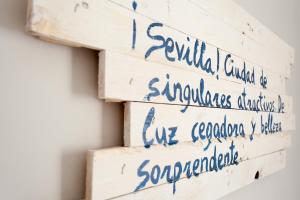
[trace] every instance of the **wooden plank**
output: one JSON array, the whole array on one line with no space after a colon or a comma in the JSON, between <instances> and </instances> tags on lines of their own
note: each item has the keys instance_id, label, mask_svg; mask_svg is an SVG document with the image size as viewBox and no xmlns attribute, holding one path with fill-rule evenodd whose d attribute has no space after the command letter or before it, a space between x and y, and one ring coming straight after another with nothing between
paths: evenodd
<instances>
[{"instance_id":1,"label":"wooden plank","mask_svg":"<svg viewBox=\"0 0 300 200\"><path fill-rule=\"evenodd\" d=\"M281 39L252 17L234 2L230 0L221 1L173 0L154 0L150 3L145 0L136 0L138 6L136 12L149 17L155 21L159 21L175 29L183 31L197 38L202 38L209 43L238 55L245 59L256 60L256 64L261 64L271 68L284 69L288 71L293 62L293 54L294 50ZM112 1L129 9L131 9L132 0L112 0ZM183 16L177 13L185 13ZM228 40L228 38L234 38L234 40Z\"/></svg>"},{"instance_id":2,"label":"wooden plank","mask_svg":"<svg viewBox=\"0 0 300 200\"><path fill-rule=\"evenodd\" d=\"M238 30L245 33L245 35L254 40L265 46L267 46L272 50L278 54L276 55L292 67L294 63L294 49L277 35L261 23L240 6L233 1L229 0L220 1L216 0L207 1L205 0L191 0L191 2L198 6L202 10L208 11L209 12L220 20Z\"/></svg>"},{"instance_id":3,"label":"wooden plank","mask_svg":"<svg viewBox=\"0 0 300 200\"><path fill-rule=\"evenodd\" d=\"M135 200L170 199L174 200L191 199L209 200L218 199L245 186L254 182L256 174L258 174L260 179L279 171L285 168L286 158L286 151L281 151L254 159L243 162L236 166L231 166L222 171L217 173L211 172L202 174L196 178L188 179L183 179L178 182L178 190L174 196L170 190L170 185L166 184L160 185L156 187L152 187L135 193L132 193L122 196L111 199L118 200Z\"/></svg>"},{"instance_id":4,"label":"wooden plank","mask_svg":"<svg viewBox=\"0 0 300 200\"><path fill-rule=\"evenodd\" d=\"M295 130L295 115L261 112L249 112L226 109L221 110L204 107L193 107L184 113L180 112L181 107L176 105L172 105L132 102L127 102L125 105L124 140L125 146L145 146L154 144L173 145L179 142L193 141L194 142L202 142L205 148L209 146L211 140L218 140L223 141L228 138L246 137L249 141L262 134L267 135Z\"/></svg>"},{"instance_id":5,"label":"wooden plank","mask_svg":"<svg viewBox=\"0 0 300 200\"><path fill-rule=\"evenodd\" d=\"M202 150L202 144L181 143L174 146L168 147L157 145L147 149L140 147L133 148L121 147L105 149L94 151L90 151L88 157L88 165L87 169L89 175L87 181L87 199L97 200L112 198L138 191L151 187L167 183L168 180L170 184L169 186L170 192L180 191L182 188L176 187L176 183L187 177L194 178L190 176L188 165L195 166L193 173L195 174L216 169L220 171L225 170L222 166L225 162L229 165L233 163L240 162L251 159L287 148L290 144L290 135L278 135L262 136L251 141L241 138L234 141L228 140L222 143L214 142L212 147L205 151ZM165 166L170 166L170 173L162 174L161 179L157 180L154 176L155 170L153 172L153 178L149 183L147 179L145 184L141 184L144 180L145 173L151 172L154 169L161 168L161 174L164 170ZM215 165L213 160L216 157L221 160ZM207 162L211 162L211 168L206 168ZM273 166L280 165L277 159ZM186 170L179 170L180 166L186 168ZM222 154L226 161L219 157ZM201 164L194 164L200 160ZM175 178L169 177L175 174ZM205 159L209 159L206 163ZM168 179L166 179L166 175L168 175Z\"/></svg>"},{"instance_id":6,"label":"wooden plank","mask_svg":"<svg viewBox=\"0 0 300 200\"><path fill-rule=\"evenodd\" d=\"M211 99L217 95L218 97L216 101L220 101L221 98L230 99L222 104L221 108L245 109L245 106L239 106L238 98L243 99L242 94L245 88L246 93L245 98L245 102L252 101L259 102L258 107L261 105L272 105L272 111L277 112L281 110L278 102L284 102L284 112L288 113L292 113L292 98L288 96L274 93L265 90L261 90L251 87L246 87L243 85L230 82L219 81L210 77L203 77L196 73L194 69L186 70L156 63L146 62L145 60L127 56L109 51L102 51L99 55L99 97L111 101L138 101L160 103L184 105L207 106L213 107L217 107L217 102L211 104L207 104L205 99ZM182 106L182 112L186 110L185 106ZM203 101L199 100L201 97L197 98L200 94ZM259 111L266 111L262 107ZM174 96L174 86L176 92ZM182 88L180 93L179 87ZM199 88L202 84L202 89ZM165 93L162 92L166 89Z\"/></svg>"},{"instance_id":7,"label":"wooden plank","mask_svg":"<svg viewBox=\"0 0 300 200\"><path fill-rule=\"evenodd\" d=\"M154 21L147 17L108 0L102 1L90 0L84 3L80 4L75 0L62 2L58 0L46 1L48 0L31 0L29 5L27 29L33 34L45 39L73 46L82 46L95 49L106 49L144 58L148 49L154 45L159 45L159 39L155 39L147 35L147 30ZM236 44L236 39L238 36L230 34L227 38L222 38L222 42L239 49L235 50L221 46L217 46L222 49L225 49L224 53L230 52L239 56L249 56L255 54L250 60L245 60L248 66L256 66L260 66L255 68L270 69L286 78L286 68L282 67L279 61L269 66L269 61L264 60L264 51L259 47L252 49L250 47L253 43L250 41L242 47ZM177 41L181 45L185 44L186 48L190 45L190 51L192 51L196 38L191 35L182 33L183 32L167 26L163 26L158 33L163 36L165 41L169 37ZM170 62L164 54L163 50L148 57L146 60L187 67L187 65L179 58L175 61ZM215 60L216 54L216 47L211 45L215 43L213 42L207 46L206 56ZM135 19L137 27L137 31L133 31L133 23ZM131 38L136 38L136 43L134 46ZM176 52L173 48L172 54L175 56ZM272 60L277 60L275 55ZM215 49L211 53L209 49ZM222 32L217 38L225 33ZM243 59L237 62L242 63ZM136 33L136 37L133 37L134 33ZM165 43L165 46L170 44ZM257 72L262 71L258 69Z\"/></svg>"}]
</instances>

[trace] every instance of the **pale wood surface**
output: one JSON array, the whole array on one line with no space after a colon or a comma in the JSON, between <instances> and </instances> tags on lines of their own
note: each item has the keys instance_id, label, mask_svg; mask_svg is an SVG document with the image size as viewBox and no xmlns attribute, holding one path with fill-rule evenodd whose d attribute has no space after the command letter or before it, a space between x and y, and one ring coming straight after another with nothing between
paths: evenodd
<instances>
[{"instance_id":1,"label":"pale wood surface","mask_svg":"<svg viewBox=\"0 0 300 200\"><path fill-rule=\"evenodd\" d=\"M210 77L199 76L192 68L188 70L145 61L145 60L116 53L109 51L101 51L99 55L99 98L114 101L141 101L182 105L186 105L186 102L181 102L179 98L171 102L161 95L148 99L147 96L151 91L148 89L148 85L151 80L156 77L161 80L153 85L162 91L167 82L166 76L168 73L170 77L169 79L171 91L173 91L172 87L173 83L181 82L182 88L189 84L191 88L199 88L200 80L202 78L205 84L205 91L209 90L213 93L217 92L222 94L231 95L232 108L239 109L238 104L238 99L245 87L247 94L247 98L253 99L257 99L261 93L266 97L264 101L272 101L276 102L274 107L278 108L278 95L281 95L282 100L285 104L285 113L292 113L293 108L292 97L283 94L271 92L267 90L260 90L256 88L230 82L219 81L214 78ZM192 101L189 103L192 105L200 106ZM274 112L278 111L276 108Z\"/></svg>"},{"instance_id":2,"label":"pale wood surface","mask_svg":"<svg viewBox=\"0 0 300 200\"><path fill-rule=\"evenodd\" d=\"M291 77L291 67L294 62L294 49L231 0L151 0L88 0L84 1L72 0L65 1L55 0L28 0L27 31L44 40L76 47L85 47L101 51L99 55L99 97L107 101L126 102L124 129L125 145L130 147L120 147L91 151L87 155L87 200L114 199L215 199L253 182L256 173L263 177L284 168L285 164L285 149L290 146L291 136L285 132L295 129L295 117L293 113L293 99L286 94L286 78ZM157 185L149 184L141 191L133 193L134 189L142 179L137 177L137 169L144 159L160 165L173 164L178 161L184 162L204 156L211 156L215 145L218 152L226 152L232 140L239 154L239 166L228 166L218 173L206 172L190 179L183 177L177 182L177 194L172 194L171 184L162 181ZM201 107L196 103L185 101L179 98L173 101L168 100L163 96L148 98L150 92L149 81L154 78L159 78L155 85L161 92L168 81L172 90L173 82L180 82L183 88L187 85L194 89L199 89L200 78L204 80L206 92L231 95L231 109ZM192 144L190 134L193 124L200 121L223 122L225 114L228 122L243 123L246 136L223 140L211 139L212 144L207 150L203 150L206 145L204 141ZM239 111L238 98L245 88L248 98L257 100L261 93L265 101L274 101L275 109L272 114L274 122L282 122L282 133L266 135L261 134L260 124L261 116L265 122L270 114L266 112ZM156 127L178 126L176 137L180 142L172 146L152 145L149 149L134 146L143 146L142 130L148 112L151 108L155 109L155 118L151 121L148 136L153 138ZM194 66L183 61L178 48L190 48L191 53L196 50L201 51L193 46L196 41L205 42L204 63L209 59L214 69L220 67L214 74ZM241 71L245 65L248 72L255 71L255 84L245 84L243 80L225 75L224 60L229 53L233 60L230 65ZM146 52L153 46L159 45L163 41L170 41L165 46L146 56ZM268 80L267 89L260 86L260 76L262 71ZM284 113L278 113L279 94L284 104ZM253 140L248 139L251 133L251 123L257 122ZM161 26L150 30L149 26L155 22L162 22ZM168 55L176 58L172 62Z\"/></svg>"},{"instance_id":3,"label":"pale wood surface","mask_svg":"<svg viewBox=\"0 0 300 200\"><path fill-rule=\"evenodd\" d=\"M54 0L50 1L46 0L31 0L29 6L28 12L27 29L34 34L49 41L53 41L73 46L81 46L100 50L101 49L113 50L127 54L143 57L151 42L146 36L146 31L149 25L153 21L150 14L151 13L159 17L154 20L172 24L169 26L165 26L161 35L172 36L177 40L182 42L185 41L187 36L194 38L193 35L198 39L208 41L211 45L232 53L245 60L251 65L257 65L261 67L278 73L285 77L289 77L290 67L293 57L293 50L279 39L272 35L265 28L259 31L265 31L267 36L273 38L271 41L276 44L278 51L274 51L274 48L266 48L266 45L261 45L254 40L245 36L240 32L224 23L209 12L203 14L193 3L176 0L171 3L167 0L161 1L153 1L151 5L158 7L154 12L154 7L141 4L135 13L132 9L132 1L116 1L106 0L102 1L90 0L80 4L77 0L64 1ZM137 23L137 45L133 52L131 47L132 29L132 22L134 18ZM149 60L167 63L161 54L151 57ZM281 56L286 49L289 49L288 56ZM185 15L177 15L179 7ZM144 14L143 12L150 15L150 17ZM207 8L212 7L208 4Z\"/></svg>"},{"instance_id":4,"label":"pale wood surface","mask_svg":"<svg viewBox=\"0 0 300 200\"><path fill-rule=\"evenodd\" d=\"M150 3L146 0L138 0L138 5L137 12L143 15L162 22L171 27L201 39L202 38L209 43L233 53L244 58L253 58L249 60L259 60L256 64L269 66L271 68L277 67L277 69L285 68L289 74L291 65L292 67L294 60L294 49L266 27L249 14L232 0L213 0L209 1L205 0L154 0ZM131 0L111 0L115 3L131 9ZM235 38L232 40L227 38Z\"/></svg>"},{"instance_id":5,"label":"pale wood surface","mask_svg":"<svg viewBox=\"0 0 300 200\"><path fill-rule=\"evenodd\" d=\"M208 200L218 199L232 192L248 185L255 181L255 174L259 171L259 179L263 178L285 168L286 162L286 151L281 151L254 159L243 162L236 166L231 166L218 173L211 172L203 174L196 178L184 179L178 182L178 189L175 195L172 194L170 184L164 184L157 187L153 187L137 192L118 197L111 199L120 200L138 200L142 199L147 200L159 199L163 200L167 200L171 199L176 200L188 199L193 200L195 199Z\"/></svg>"},{"instance_id":6,"label":"pale wood surface","mask_svg":"<svg viewBox=\"0 0 300 200\"><path fill-rule=\"evenodd\" d=\"M88 199L108 199L133 192L134 190L143 179L137 177L137 170L139 166L145 159L149 159L152 165L157 164L162 165L173 164L178 161L182 161L182 162L196 159L208 155L212 155L213 148L211 148L206 151L201 150L202 144L181 143L167 148L163 146L153 146L148 149L142 148L132 148L122 147L105 149L94 151L90 151L89 160L88 170L90 175L87 180L89 188L86 189L91 193L87 194ZM237 139L234 143L239 153L239 161L251 159L287 148L290 144L290 135L284 135L262 136L254 140L251 142L245 139ZM217 152L226 152L231 143L230 139L226 141L228 142L218 143ZM148 183L145 187L146 189L154 185ZM248 166L247 170L259 170ZM282 165L279 163L275 162L274 167ZM262 165L259 167L270 167ZM215 175L219 178L219 173ZM255 174L251 174L252 179ZM247 173L244 175L248 177Z\"/></svg>"},{"instance_id":7,"label":"pale wood surface","mask_svg":"<svg viewBox=\"0 0 300 200\"><path fill-rule=\"evenodd\" d=\"M160 138L164 127L168 136L171 132L168 128L177 127L176 134L174 138L180 142L192 141L191 132L195 123L205 122L206 126L210 121L213 125L217 123L220 128L224 122L224 117L226 114L226 128L230 122L230 124L237 124L239 128L242 122L246 137L248 140L253 133L254 138L262 134L261 127L261 116L262 116L264 126L268 119L269 113L265 112L252 112L240 111L229 109L213 109L205 107L191 107L184 113L180 112L182 106L159 104L132 102L127 102L125 105L124 130L124 142L125 146L143 146L143 130L148 113L154 109L154 116L149 127L146 132L148 140L155 138L154 139L154 144L157 144L157 140L155 140L156 130L158 130L159 136ZM282 132L285 132L295 130L295 116L293 115L272 113L274 123L281 123ZM253 130L251 122L255 123L255 133ZM198 140L205 143L203 144L208 144L208 140L204 141L200 139ZM195 126L197 127L195 132L197 137L199 126ZM232 136L233 140L236 136ZM207 131L204 131L204 136ZM273 133L267 133L270 135ZM222 137L220 141L223 141Z\"/></svg>"}]
</instances>

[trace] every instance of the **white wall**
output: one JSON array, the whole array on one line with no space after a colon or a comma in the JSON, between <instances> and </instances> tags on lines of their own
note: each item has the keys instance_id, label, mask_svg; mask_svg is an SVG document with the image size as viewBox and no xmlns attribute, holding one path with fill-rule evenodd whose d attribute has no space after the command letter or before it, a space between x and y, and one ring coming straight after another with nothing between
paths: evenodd
<instances>
[{"instance_id":1,"label":"white wall","mask_svg":"<svg viewBox=\"0 0 300 200\"><path fill-rule=\"evenodd\" d=\"M85 49L75 49L51 44L35 39L24 32L26 5L26 0L1 0L0 7L0 132L0 199L11 200L73 200L80 199L84 194L85 170L85 154L88 149L94 149L122 144L122 105L116 104L107 104L97 99L97 67L98 53Z\"/></svg>"},{"instance_id":2,"label":"white wall","mask_svg":"<svg viewBox=\"0 0 300 200\"><path fill-rule=\"evenodd\" d=\"M85 49L75 49L51 44L35 39L24 32L26 5L26 0L0 0L0 161L0 199L11 200L78 200L84 196L85 151L91 149L122 145L122 133L123 109L121 104L107 104L97 99L97 52ZM293 147L289 150L288 165L284 171L260 181L225 198L223 200L248 199L281 199L299 199L300 194L299 183L299 158L298 153L300 149L299 136L295 134L293 141ZM297 10L300 6L300 0L235 0L298 50L300 50L299 38L300 34ZM299 99L299 84L296 77L299 73L299 57L297 59L292 78L289 82L289 94L293 95L296 103ZM299 119L299 107L295 104L295 111Z\"/></svg>"}]
</instances>

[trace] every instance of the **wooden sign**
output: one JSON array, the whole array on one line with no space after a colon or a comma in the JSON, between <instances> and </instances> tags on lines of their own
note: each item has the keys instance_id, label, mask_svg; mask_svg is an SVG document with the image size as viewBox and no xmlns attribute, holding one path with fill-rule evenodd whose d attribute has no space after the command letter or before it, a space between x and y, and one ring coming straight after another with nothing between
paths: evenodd
<instances>
[{"instance_id":1,"label":"wooden sign","mask_svg":"<svg viewBox=\"0 0 300 200\"><path fill-rule=\"evenodd\" d=\"M27 30L32 34L44 40L75 47L83 47L99 50L99 98L111 102L124 102L124 147L118 147L88 151L87 160L86 200L117 199L217 199L225 195L284 168L286 160L286 150L291 144L290 131L295 130L295 117L293 113L293 99L286 94L286 81L290 77L294 58L294 49L288 45L231 0L103 0L30 0L28 7Z\"/></svg>"},{"instance_id":2,"label":"wooden sign","mask_svg":"<svg viewBox=\"0 0 300 200\"><path fill-rule=\"evenodd\" d=\"M124 132L125 146L150 146L154 144L171 145L180 142L202 142L207 148L211 145L210 140L225 140L228 138L244 138L251 141L262 135L275 135L282 132L290 131L295 129L295 117L291 115L266 112L248 112L244 111L238 112L232 109L225 109L221 114L219 109L212 109L205 107L189 107L185 113L180 112L181 106L172 105L154 104L151 103L147 104L135 102L125 103L125 125Z\"/></svg>"},{"instance_id":3,"label":"wooden sign","mask_svg":"<svg viewBox=\"0 0 300 200\"><path fill-rule=\"evenodd\" d=\"M264 90L230 81L218 81L217 79L210 77L207 78L188 68L188 70L178 69L173 66L165 66L157 63L147 62L143 60L106 51L102 51L99 56L100 58L99 71L99 97L111 101L140 101L169 104L182 104L183 113L189 105L198 106L213 107L229 109L235 109L265 112L284 112L291 113L292 107L292 101L291 97L285 95L277 92L272 92L268 90Z\"/></svg>"},{"instance_id":4,"label":"wooden sign","mask_svg":"<svg viewBox=\"0 0 300 200\"><path fill-rule=\"evenodd\" d=\"M153 162L142 165L147 169L142 168L140 172L144 177L138 177L136 173L136 168L141 169L136 163L141 162L141 158L147 155L136 156L133 152L141 152L141 149L137 149L131 148L129 152L128 149L120 148L122 149L110 149L108 152L104 150L90 153L89 161L93 161L93 164L87 166L95 170L89 171L88 177L91 181L88 186L88 199L116 199L120 200L145 199L149 200L156 199L202 199L206 200L217 199L231 192L247 185L258 179L279 171L285 167L286 157L285 151L276 152L239 162L239 165L230 165L219 171L201 172L201 161L207 157L199 155L195 160L182 163L179 161L166 164L166 149L162 149L155 154L146 156ZM180 155L182 152L190 153L183 149L179 149L176 153ZM171 173L169 182L167 181L168 177L166 174L169 168ZM198 174L195 176L187 177L188 173ZM145 186L140 189L136 188L145 182ZM191 168L188 170L183 170L187 165ZM112 161L107 166L105 161ZM153 159L156 157L163 157L160 159ZM138 189L140 192L132 192ZM157 166L157 161L161 164ZM103 162L106 165L102 166ZM112 198L108 197L115 196Z\"/></svg>"}]
</instances>

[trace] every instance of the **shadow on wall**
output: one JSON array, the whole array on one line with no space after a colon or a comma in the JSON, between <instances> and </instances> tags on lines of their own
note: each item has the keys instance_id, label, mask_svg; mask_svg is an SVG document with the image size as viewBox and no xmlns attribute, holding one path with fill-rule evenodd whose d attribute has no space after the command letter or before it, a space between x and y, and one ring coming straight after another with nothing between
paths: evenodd
<instances>
[{"instance_id":1,"label":"shadow on wall","mask_svg":"<svg viewBox=\"0 0 300 200\"><path fill-rule=\"evenodd\" d=\"M77 98L84 98L99 102L100 117L99 126L99 141L96 142L97 146L89 145L88 147L84 146L79 151L77 146L74 150L70 149L63 151L61 162L61 199L68 200L78 199L79 197L84 198L85 191L86 153L89 149L96 149L123 145L123 113L124 111L122 103L106 103L102 100L98 100L98 52L92 50L81 48L73 48L72 53L72 89L72 94ZM75 190L77 194L73 194Z\"/></svg>"},{"instance_id":2,"label":"shadow on wall","mask_svg":"<svg viewBox=\"0 0 300 200\"><path fill-rule=\"evenodd\" d=\"M100 144L100 146L95 146L83 147L80 151L78 148L70 149L63 151L61 170L61 199L65 200L83 198L85 193L85 180L86 162L85 158L87 150L92 149L96 149L114 146L119 146L123 144L123 107L121 103L105 103L104 101L97 98L98 94L98 52L92 50L80 48L74 48L72 51L72 93L76 98L84 98L99 102L100 117L99 126L100 127L99 140L96 144ZM77 194L73 194L75 190Z\"/></svg>"},{"instance_id":3,"label":"shadow on wall","mask_svg":"<svg viewBox=\"0 0 300 200\"><path fill-rule=\"evenodd\" d=\"M107 103L103 100L98 99L98 56L99 52L88 49L80 48L73 48L72 55L72 91L73 95L79 98L90 98L94 99L99 102L99 106L101 111L100 116L101 121L99 123L101 126L101 133L99 134L101 145L99 148L110 147L115 146L119 146L123 145L123 117L124 109L122 103Z\"/></svg>"},{"instance_id":4,"label":"shadow on wall","mask_svg":"<svg viewBox=\"0 0 300 200\"><path fill-rule=\"evenodd\" d=\"M26 22L26 14L27 4L27 0L8 0L10 1L5 0L1 0L0 3L0 21L1 27L4 27L11 30L15 30L24 32L25 31L24 27ZM15 17L10 17L13 12L14 16Z\"/></svg>"}]
</instances>

